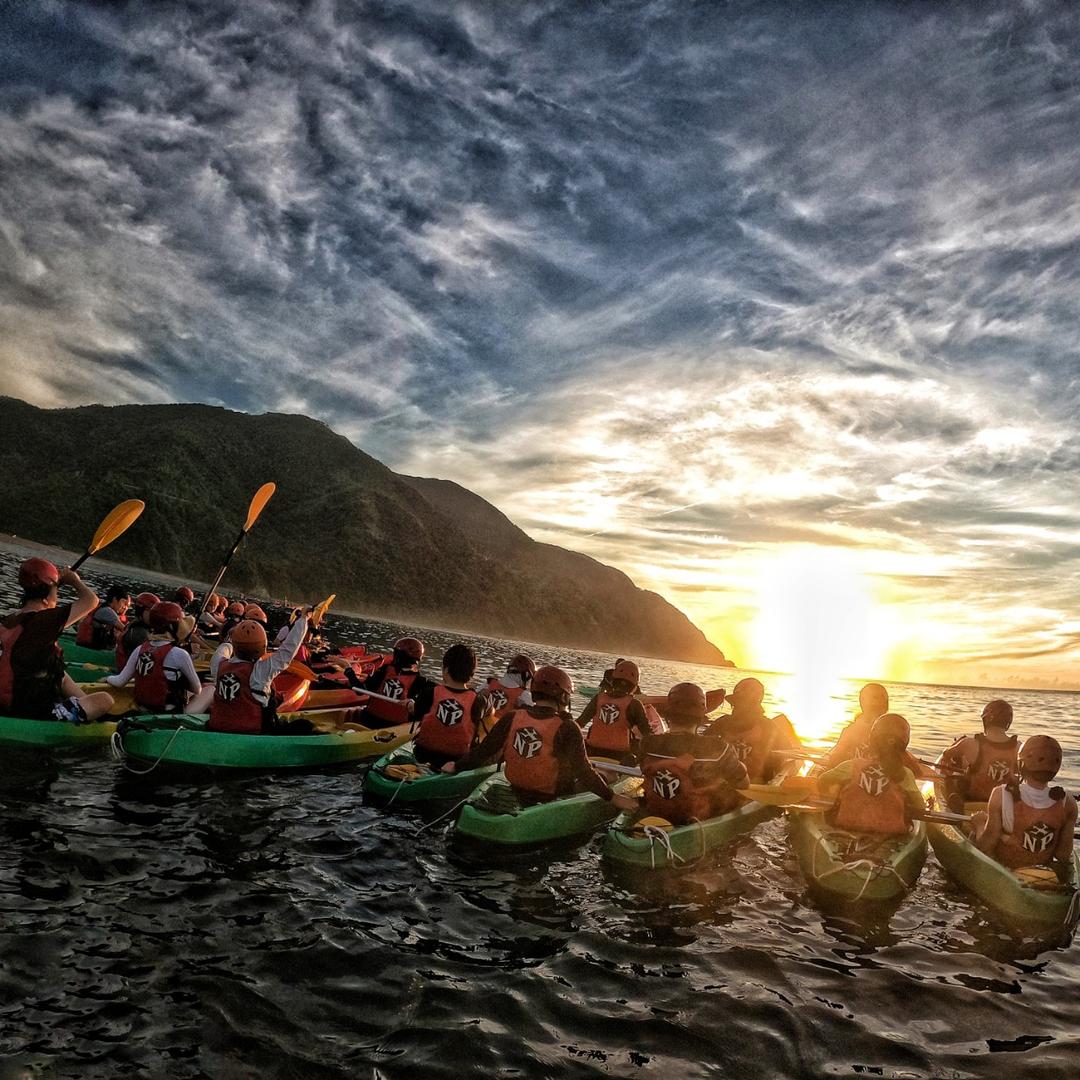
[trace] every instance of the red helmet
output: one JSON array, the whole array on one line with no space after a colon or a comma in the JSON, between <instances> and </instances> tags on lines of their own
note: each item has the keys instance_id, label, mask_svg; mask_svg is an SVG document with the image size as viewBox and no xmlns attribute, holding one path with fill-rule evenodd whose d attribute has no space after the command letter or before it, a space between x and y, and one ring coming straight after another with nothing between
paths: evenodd
<instances>
[{"instance_id":1,"label":"red helmet","mask_svg":"<svg viewBox=\"0 0 1080 1080\"><path fill-rule=\"evenodd\" d=\"M236 616L241 618L244 616L245 606L241 601L232 601L227 605L226 614L230 616Z\"/></svg>"},{"instance_id":2,"label":"red helmet","mask_svg":"<svg viewBox=\"0 0 1080 1080\"><path fill-rule=\"evenodd\" d=\"M184 617L184 611L178 603L170 601L156 603L149 611L149 623L152 630L159 633L168 631Z\"/></svg>"},{"instance_id":3,"label":"red helmet","mask_svg":"<svg viewBox=\"0 0 1080 1080\"><path fill-rule=\"evenodd\" d=\"M574 684L572 679L565 671L558 667L550 665L544 665L537 670L531 681L531 692L534 698L538 696L550 698L562 703L568 702L574 691Z\"/></svg>"},{"instance_id":4,"label":"red helmet","mask_svg":"<svg viewBox=\"0 0 1080 1080\"><path fill-rule=\"evenodd\" d=\"M137 595L134 602L134 606L137 611L147 611L162 601L157 595L147 591Z\"/></svg>"},{"instance_id":5,"label":"red helmet","mask_svg":"<svg viewBox=\"0 0 1080 1080\"><path fill-rule=\"evenodd\" d=\"M397 640L392 647L394 651L403 653L416 661L422 660L424 653L424 645L420 640L414 637L404 637Z\"/></svg>"},{"instance_id":6,"label":"red helmet","mask_svg":"<svg viewBox=\"0 0 1080 1080\"><path fill-rule=\"evenodd\" d=\"M191 603L194 598L194 593L189 586L181 586L174 592L174 600L181 605L185 605Z\"/></svg>"},{"instance_id":7,"label":"red helmet","mask_svg":"<svg viewBox=\"0 0 1080 1080\"><path fill-rule=\"evenodd\" d=\"M984 726L994 726L1007 729L1011 726L1013 719L1013 708L1010 703L1002 699L993 699L984 706L981 716Z\"/></svg>"},{"instance_id":8,"label":"red helmet","mask_svg":"<svg viewBox=\"0 0 1080 1080\"><path fill-rule=\"evenodd\" d=\"M1023 772L1028 773L1048 772L1052 778L1060 769L1062 762L1062 748L1055 738L1044 735L1033 735L1024 741L1019 751L1018 760Z\"/></svg>"},{"instance_id":9,"label":"red helmet","mask_svg":"<svg viewBox=\"0 0 1080 1080\"><path fill-rule=\"evenodd\" d=\"M665 708L665 715L684 717L688 719L704 719L707 712L707 702L704 690L696 684L688 682L684 682L671 687L668 692Z\"/></svg>"},{"instance_id":10,"label":"red helmet","mask_svg":"<svg viewBox=\"0 0 1080 1080\"><path fill-rule=\"evenodd\" d=\"M620 659L615 665L612 670L611 679L616 681L620 679L625 681L635 688L637 687L640 673L637 665L632 660Z\"/></svg>"},{"instance_id":11,"label":"red helmet","mask_svg":"<svg viewBox=\"0 0 1080 1080\"><path fill-rule=\"evenodd\" d=\"M535 662L528 656L522 653L519 653L512 657L507 665L507 672L515 672L521 675L528 676L530 679L535 676L537 669Z\"/></svg>"},{"instance_id":12,"label":"red helmet","mask_svg":"<svg viewBox=\"0 0 1080 1080\"><path fill-rule=\"evenodd\" d=\"M736 683L731 693L727 695L727 701L732 702L758 704L763 702L765 691L764 685L757 678L749 677L743 679Z\"/></svg>"},{"instance_id":13,"label":"red helmet","mask_svg":"<svg viewBox=\"0 0 1080 1080\"><path fill-rule=\"evenodd\" d=\"M885 713L875 721L872 727L870 737L871 746L875 747L883 744L892 743L898 745L900 749L906 749L910 740L910 726L908 722L902 715L895 713Z\"/></svg>"},{"instance_id":14,"label":"red helmet","mask_svg":"<svg viewBox=\"0 0 1080 1080\"><path fill-rule=\"evenodd\" d=\"M267 637L265 629L260 623L249 619L245 619L236 625L231 632L230 639L236 652L248 657L253 656L261 656L267 649Z\"/></svg>"},{"instance_id":15,"label":"red helmet","mask_svg":"<svg viewBox=\"0 0 1080 1080\"><path fill-rule=\"evenodd\" d=\"M249 620L253 620L264 623L267 621L267 616L264 610L258 604L250 603L244 608L243 615L244 619Z\"/></svg>"},{"instance_id":16,"label":"red helmet","mask_svg":"<svg viewBox=\"0 0 1080 1080\"><path fill-rule=\"evenodd\" d=\"M33 557L24 561L19 568L18 577L19 584L24 590L36 587L57 585L59 581L59 571L53 563L40 557Z\"/></svg>"}]
</instances>

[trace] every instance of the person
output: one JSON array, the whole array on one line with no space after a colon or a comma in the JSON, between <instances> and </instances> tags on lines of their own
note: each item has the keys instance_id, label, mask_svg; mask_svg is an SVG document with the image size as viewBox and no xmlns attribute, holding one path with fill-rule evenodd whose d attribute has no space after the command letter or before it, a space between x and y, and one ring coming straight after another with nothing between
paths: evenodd
<instances>
[{"instance_id":1,"label":"person","mask_svg":"<svg viewBox=\"0 0 1080 1080\"><path fill-rule=\"evenodd\" d=\"M700 686L687 682L671 686L661 710L669 729L666 733L644 735L637 749L637 759L643 773L644 810L647 815L661 818L676 826L721 815L736 808L742 801L737 789L746 787L750 780L745 767L735 751L722 736L698 735L697 729L707 721L706 693Z\"/></svg>"},{"instance_id":2,"label":"person","mask_svg":"<svg viewBox=\"0 0 1080 1080\"><path fill-rule=\"evenodd\" d=\"M91 722L108 713L114 700L107 692L85 694L65 671L63 652L58 640L63 630L81 621L98 606L98 598L71 568L60 570L46 558L34 557L23 561L18 572L18 581L22 592L19 609L0 620L0 713L21 718L79 723ZM58 603L60 585L75 591L75 601L62 605Z\"/></svg>"},{"instance_id":3,"label":"person","mask_svg":"<svg viewBox=\"0 0 1080 1080\"><path fill-rule=\"evenodd\" d=\"M444 765L443 772L467 771L499 758L503 761L505 776L523 805L547 802L579 792L590 792L624 810L636 809L637 800L613 791L592 765L587 755L582 731L568 711L574 687L571 677L559 667L545 665L538 669L531 682L532 707L518 709L499 720L485 738L462 758Z\"/></svg>"},{"instance_id":4,"label":"person","mask_svg":"<svg viewBox=\"0 0 1080 1080\"><path fill-rule=\"evenodd\" d=\"M105 602L79 622L76 637L76 643L81 646L104 651L115 649L126 625L126 614L130 605L130 592L125 586L114 584L109 587L106 593Z\"/></svg>"},{"instance_id":5,"label":"person","mask_svg":"<svg viewBox=\"0 0 1080 1080\"><path fill-rule=\"evenodd\" d=\"M926 807L912 771L905 763L905 754L910 738L910 727L904 716L887 712L876 720L871 730L867 756L849 759L820 776L817 786L824 796L834 788L838 789L832 820L832 825L844 830L892 835L909 833L912 819L925 811Z\"/></svg>"},{"instance_id":6,"label":"person","mask_svg":"<svg viewBox=\"0 0 1080 1080\"><path fill-rule=\"evenodd\" d=\"M768 782L786 762L775 751L801 748L801 744L788 718L782 714L772 717L767 716L763 707L765 688L757 678L749 677L739 681L726 699L732 709L731 713L718 717L703 733L712 737L723 736L734 749L745 766L751 783Z\"/></svg>"},{"instance_id":7,"label":"person","mask_svg":"<svg viewBox=\"0 0 1080 1080\"><path fill-rule=\"evenodd\" d=\"M174 593L173 602L177 603L185 613L188 606L193 602L195 597L192 589L185 585L177 588Z\"/></svg>"},{"instance_id":8,"label":"person","mask_svg":"<svg viewBox=\"0 0 1080 1080\"><path fill-rule=\"evenodd\" d=\"M308 631L309 608L305 608L282 645L268 654L266 629L255 620L243 620L233 628L229 641L223 642L215 653L210 669L216 673L214 685L204 688L189 705L190 712L209 712L207 730L227 733L289 735L310 734L314 727L306 718L282 719L277 716L273 681L293 660Z\"/></svg>"},{"instance_id":9,"label":"person","mask_svg":"<svg viewBox=\"0 0 1080 1080\"><path fill-rule=\"evenodd\" d=\"M831 768L853 758L869 756L869 738L873 725L879 717L889 711L889 696L887 690L878 683L868 683L859 691L859 701L860 711L851 723L844 728L834 746L825 757L823 764L826 769Z\"/></svg>"},{"instance_id":10,"label":"person","mask_svg":"<svg viewBox=\"0 0 1080 1080\"><path fill-rule=\"evenodd\" d=\"M268 619L266 612L257 603L250 603L244 606L243 618L258 622L263 626L264 630L267 629Z\"/></svg>"},{"instance_id":11,"label":"person","mask_svg":"<svg viewBox=\"0 0 1080 1080\"><path fill-rule=\"evenodd\" d=\"M240 601L231 601L225 606L222 624L219 634L220 640L223 642L227 640L232 629L244 618L245 604Z\"/></svg>"},{"instance_id":12,"label":"person","mask_svg":"<svg viewBox=\"0 0 1080 1080\"><path fill-rule=\"evenodd\" d=\"M604 681L610 689L601 688L595 697L587 703L577 720L580 728L590 725L586 737L586 747L590 755L621 759L629 753L643 736L650 733L650 724L643 705L634 696L638 689L639 667L631 660L619 659Z\"/></svg>"},{"instance_id":13,"label":"person","mask_svg":"<svg viewBox=\"0 0 1080 1080\"><path fill-rule=\"evenodd\" d=\"M944 784L947 803L950 810L963 813L965 802L986 802L997 786L1011 782L1017 774L1018 738L1008 732L1014 719L1011 703L1002 699L994 699L986 704L982 712L983 733L960 737L940 755L937 764L946 777Z\"/></svg>"},{"instance_id":14,"label":"person","mask_svg":"<svg viewBox=\"0 0 1080 1080\"><path fill-rule=\"evenodd\" d=\"M224 622L223 617L218 613L222 598L217 593L211 593L206 599L205 608L199 616L198 631L205 636L218 634Z\"/></svg>"},{"instance_id":15,"label":"person","mask_svg":"<svg viewBox=\"0 0 1080 1080\"><path fill-rule=\"evenodd\" d=\"M160 602L150 609L149 618L151 637L136 649L118 674L107 676L105 681L111 686L120 688L134 678L134 695L136 704L141 711L148 713L185 712L190 696L198 694L202 688L190 654L183 646L191 635L195 624L195 617L185 615L180 605L174 602Z\"/></svg>"},{"instance_id":16,"label":"person","mask_svg":"<svg viewBox=\"0 0 1080 1080\"><path fill-rule=\"evenodd\" d=\"M973 824L973 838L978 848L1011 869L1050 865L1056 862L1067 864L1071 860L1077 817L1077 801L1059 786L1049 787L1062 765L1062 748L1056 739L1045 735L1034 735L1025 740L1017 753L1018 779L1014 777L992 790L986 812L976 814Z\"/></svg>"},{"instance_id":17,"label":"person","mask_svg":"<svg viewBox=\"0 0 1080 1080\"><path fill-rule=\"evenodd\" d=\"M419 719L413 742L415 760L437 769L461 757L471 749L483 722L492 710L492 702L486 690L478 692L470 686L477 664L477 654L469 646L459 643L451 646L442 657L442 684L427 683L414 700L408 700L406 708Z\"/></svg>"},{"instance_id":18,"label":"person","mask_svg":"<svg viewBox=\"0 0 1080 1080\"><path fill-rule=\"evenodd\" d=\"M115 654L116 671L122 671L130 655L150 637L149 614L153 607L161 601L157 595L148 591L144 591L136 596L131 608L125 628L116 645Z\"/></svg>"},{"instance_id":19,"label":"person","mask_svg":"<svg viewBox=\"0 0 1080 1080\"><path fill-rule=\"evenodd\" d=\"M527 707L533 703L527 687L536 671L536 665L532 658L522 652L513 656L507 664L505 674L501 676L490 676L487 680L487 688L494 711L489 718L493 723L518 707Z\"/></svg>"},{"instance_id":20,"label":"person","mask_svg":"<svg viewBox=\"0 0 1080 1080\"><path fill-rule=\"evenodd\" d=\"M421 692L434 685L419 673L419 665L424 655L424 644L416 637L401 637L394 643L391 660L379 667L365 679L361 679L349 666L343 670L347 682L360 693L368 691L395 699L393 703L370 698L361 715L360 722L376 728L384 724L397 725L408 722L410 714L408 705L411 701L414 705L411 715L424 715L415 709L415 702Z\"/></svg>"}]
</instances>

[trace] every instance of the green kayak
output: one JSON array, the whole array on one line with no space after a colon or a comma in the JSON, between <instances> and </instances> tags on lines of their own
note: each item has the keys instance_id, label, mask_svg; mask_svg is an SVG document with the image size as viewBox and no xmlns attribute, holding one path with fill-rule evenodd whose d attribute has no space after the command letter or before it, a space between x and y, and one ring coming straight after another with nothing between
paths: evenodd
<instances>
[{"instance_id":1,"label":"green kayak","mask_svg":"<svg viewBox=\"0 0 1080 1080\"><path fill-rule=\"evenodd\" d=\"M1004 920L1007 926L1023 933L1037 934L1072 930L1080 917L1080 862L1074 849L1071 861L1059 870L1057 883L1034 885L980 850L954 825L929 824L929 839L938 860L948 876L977 898Z\"/></svg>"},{"instance_id":2,"label":"green kayak","mask_svg":"<svg viewBox=\"0 0 1080 1080\"><path fill-rule=\"evenodd\" d=\"M61 721L28 719L0 716L0 741L47 747L64 746L87 746L107 742L116 730L116 724L113 720L84 724L74 724Z\"/></svg>"},{"instance_id":3,"label":"green kayak","mask_svg":"<svg viewBox=\"0 0 1080 1080\"><path fill-rule=\"evenodd\" d=\"M489 775L470 795L456 824L455 837L497 844L505 848L533 846L590 833L616 816L617 811L609 802L591 793L578 794L526 807L521 806L502 770ZM626 777L612 786L615 791L626 794L635 794L640 791L641 779L636 777Z\"/></svg>"},{"instance_id":4,"label":"green kayak","mask_svg":"<svg viewBox=\"0 0 1080 1080\"><path fill-rule=\"evenodd\" d=\"M428 801L459 799L465 798L486 778L495 772L497 766L490 765L471 770L449 774L440 772L417 772L418 767L413 752L413 745L410 741L380 758L365 775L363 789L366 795L386 804L415 804ZM392 773L397 770L416 773L412 778L395 777Z\"/></svg>"},{"instance_id":5,"label":"green kayak","mask_svg":"<svg viewBox=\"0 0 1080 1080\"><path fill-rule=\"evenodd\" d=\"M651 826L643 831L635 824L642 816L640 811L621 814L609 827L601 853L612 865L637 871L647 871L682 868L693 865L710 852L725 846L766 820L779 816L781 809L752 800L747 800L730 812L687 825L665 828Z\"/></svg>"},{"instance_id":6,"label":"green kayak","mask_svg":"<svg viewBox=\"0 0 1080 1080\"><path fill-rule=\"evenodd\" d=\"M78 645L73 636L64 635L59 639L62 649L66 666L70 667L74 665L92 665L96 667L102 667L109 672L115 671L115 653L112 649L100 650Z\"/></svg>"},{"instance_id":7,"label":"green kayak","mask_svg":"<svg viewBox=\"0 0 1080 1080\"><path fill-rule=\"evenodd\" d=\"M854 833L829 826L822 813L798 812L790 814L790 839L803 873L812 889L835 900L850 902L889 902L901 899L914 885L927 856L927 827L922 821L914 821L910 833L900 836L886 836L870 833Z\"/></svg>"},{"instance_id":8,"label":"green kayak","mask_svg":"<svg viewBox=\"0 0 1080 1080\"><path fill-rule=\"evenodd\" d=\"M250 735L206 731L207 715L173 714L155 716L141 716L123 725L117 740L124 756L143 762L176 766L233 770L306 769L350 763L377 756L409 739L409 725L376 730L350 728L308 735ZM316 721L320 714L314 713L307 717ZM305 717L300 711L289 718Z\"/></svg>"}]
</instances>

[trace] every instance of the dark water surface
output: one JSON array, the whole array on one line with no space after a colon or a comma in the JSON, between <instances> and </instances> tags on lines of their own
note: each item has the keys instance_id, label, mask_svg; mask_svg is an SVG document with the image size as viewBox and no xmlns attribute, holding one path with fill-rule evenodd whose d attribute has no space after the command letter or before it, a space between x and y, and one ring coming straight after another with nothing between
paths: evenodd
<instances>
[{"instance_id":1,"label":"dark water surface","mask_svg":"<svg viewBox=\"0 0 1080 1080\"><path fill-rule=\"evenodd\" d=\"M1067 1077L1080 1064L1080 972L1074 947L1015 940L945 881L931 854L917 888L897 910L862 922L823 914L807 898L782 820L768 822L715 864L641 894L600 866L598 840L496 866L477 865L449 849L447 823L382 812L360 801L361 771L194 781L132 778L104 752L43 755L4 747L0 784L0 1056L0 1076L236 1077L703 1076ZM975 724L985 690L896 686L893 698L913 722L916 748L929 752ZM1073 748L1080 744L1075 695L1012 692L1020 730L1050 729ZM642 660L648 691L685 677L731 686L732 673ZM607 658L535 647L538 658L563 662L585 682L596 682ZM385 645L400 628L337 618L331 628L346 639ZM827 741L849 711L854 684L837 693L830 720L797 725L812 739ZM476 638L484 673L499 669L515 646ZM0 608L10 606L13 557L0 552ZM451 637L424 632L436 657ZM1065 772L1076 787L1080 760L1070 752Z\"/></svg>"}]
</instances>

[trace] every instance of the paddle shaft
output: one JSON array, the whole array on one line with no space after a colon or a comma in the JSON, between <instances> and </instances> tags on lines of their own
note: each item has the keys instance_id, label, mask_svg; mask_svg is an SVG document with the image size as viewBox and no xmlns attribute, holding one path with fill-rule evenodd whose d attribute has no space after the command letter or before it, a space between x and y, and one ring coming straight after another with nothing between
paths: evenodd
<instances>
[{"instance_id":1,"label":"paddle shaft","mask_svg":"<svg viewBox=\"0 0 1080 1080\"><path fill-rule=\"evenodd\" d=\"M226 556L220 569L210 588L206 591L201 602L199 610L196 616L197 621L205 612L210 596L215 593L222 580L231 561L246 534L247 529L243 529L240 533Z\"/></svg>"}]
</instances>

